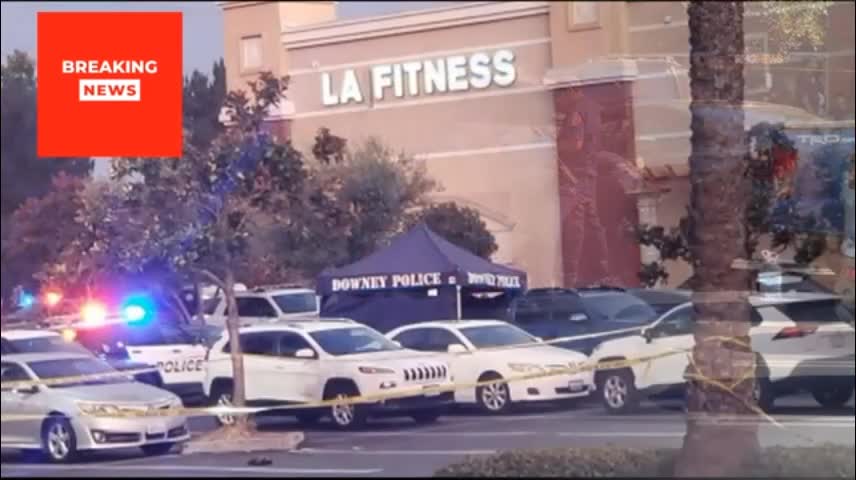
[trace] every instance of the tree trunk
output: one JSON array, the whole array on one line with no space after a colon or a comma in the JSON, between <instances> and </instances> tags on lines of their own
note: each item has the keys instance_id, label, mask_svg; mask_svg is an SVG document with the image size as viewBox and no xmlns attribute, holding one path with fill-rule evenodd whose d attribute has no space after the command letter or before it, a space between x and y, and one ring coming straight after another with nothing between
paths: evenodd
<instances>
[{"instance_id":1,"label":"tree trunk","mask_svg":"<svg viewBox=\"0 0 856 480\"><path fill-rule=\"evenodd\" d=\"M233 395L232 402L235 407L242 407L246 406L245 395L245 373L242 348L239 339L240 322L234 289L235 285L235 277L231 269L227 268L224 277L224 292L228 308L227 318L226 322L230 340L230 352L233 374ZM247 415L235 415L237 420L232 428L238 432L248 432L250 427Z\"/></svg>"},{"instance_id":2,"label":"tree trunk","mask_svg":"<svg viewBox=\"0 0 856 480\"><path fill-rule=\"evenodd\" d=\"M204 303L202 299L202 289L201 284L198 278L194 278L194 294L196 298L196 320L200 326L204 327L206 325L205 312L205 307Z\"/></svg>"},{"instance_id":3,"label":"tree trunk","mask_svg":"<svg viewBox=\"0 0 856 480\"><path fill-rule=\"evenodd\" d=\"M675 470L677 477L706 476L738 476L746 464L756 458L760 448L756 425L736 426L728 420L752 415L752 394L755 378L753 353L749 344L750 309L746 295L749 287L748 273L732 268L732 261L743 256L747 232L744 223L744 211L749 191L744 177L748 152L742 107L744 87L743 70L743 6L741 2L692 1L688 8L690 36L690 62L692 131L690 165L691 187L691 223L690 247L697 262L695 269L698 289L693 299L697 313L695 345L689 370L687 434ZM741 346L723 339L737 339Z\"/></svg>"}]
</instances>

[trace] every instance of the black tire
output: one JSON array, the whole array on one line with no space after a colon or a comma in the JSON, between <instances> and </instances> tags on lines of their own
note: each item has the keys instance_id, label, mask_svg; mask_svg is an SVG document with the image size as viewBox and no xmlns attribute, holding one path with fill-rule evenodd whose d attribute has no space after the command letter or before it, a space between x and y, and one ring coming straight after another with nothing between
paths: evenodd
<instances>
[{"instance_id":1,"label":"black tire","mask_svg":"<svg viewBox=\"0 0 856 480\"><path fill-rule=\"evenodd\" d=\"M476 401L479 408L483 413L491 415L500 415L508 413L512 408L512 400L508 383L502 382L476 387ZM479 383L494 380L500 381L504 379L502 376L496 373L488 373L480 376Z\"/></svg>"},{"instance_id":2,"label":"black tire","mask_svg":"<svg viewBox=\"0 0 856 480\"><path fill-rule=\"evenodd\" d=\"M436 423L441 415L441 413L437 411L421 411L411 415L412 419L418 424L423 425Z\"/></svg>"},{"instance_id":3,"label":"black tire","mask_svg":"<svg viewBox=\"0 0 856 480\"><path fill-rule=\"evenodd\" d=\"M597 388L602 402L607 412L615 415L631 413L638 408L640 401L640 395L635 386L635 378L631 371L626 369L619 370L605 371L598 374L597 383Z\"/></svg>"},{"instance_id":4,"label":"black tire","mask_svg":"<svg viewBox=\"0 0 856 480\"><path fill-rule=\"evenodd\" d=\"M752 394L753 400L761 410L766 413L771 412L774 407L776 397L773 385L769 378L770 374L764 358L760 355L756 355L756 364L757 366L755 384Z\"/></svg>"},{"instance_id":5,"label":"black tire","mask_svg":"<svg viewBox=\"0 0 856 480\"><path fill-rule=\"evenodd\" d=\"M365 427L368 419L367 407L365 405L351 404L344 405L334 405L330 407L329 414L334 426L339 430L346 431L350 431L359 430ZM340 385L338 386L332 386L325 394L325 401L340 398L356 397L360 394L355 386Z\"/></svg>"},{"instance_id":6,"label":"black tire","mask_svg":"<svg viewBox=\"0 0 856 480\"><path fill-rule=\"evenodd\" d=\"M170 453L175 445L174 443L158 443L160 444L145 445L140 448L146 456L161 456Z\"/></svg>"},{"instance_id":7,"label":"black tire","mask_svg":"<svg viewBox=\"0 0 856 480\"><path fill-rule=\"evenodd\" d=\"M836 409L844 406L853 397L854 391L854 382L829 382L821 386L815 387L811 392L816 401L824 408Z\"/></svg>"},{"instance_id":8,"label":"black tire","mask_svg":"<svg viewBox=\"0 0 856 480\"><path fill-rule=\"evenodd\" d=\"M323 416L323 412L309 412L305 413L296 414L296 418L301 425L308 426L312 426L317 424Z\"/></svg>"},{"instance_id":9,"label":"black tire","mask_svg":"<svg viewBox=\"0 0 856 480\"><path fill-rule=\"evenodd\" d=\"M231 382L225 381L218 381L213 386L209 400L209 405L216 407L228 407L232 406L232 401L233 387ZM230 426L235 424L237 420L234 415L215 415L215 419L220 426Z\"/></svg>"},{"instance_id":10,"label":"black tire","mask_svg":"<svg viewBox=\"0 0 856 480\"><path fill-rule=\"evenodd\" d=\"M76 442L76 435L70 422L65 416L52 416L45 420L42 426L41 436L42 446L42 455L49 463L66 463L74 461L79 455Z\"/></svg>"}]
</instances>

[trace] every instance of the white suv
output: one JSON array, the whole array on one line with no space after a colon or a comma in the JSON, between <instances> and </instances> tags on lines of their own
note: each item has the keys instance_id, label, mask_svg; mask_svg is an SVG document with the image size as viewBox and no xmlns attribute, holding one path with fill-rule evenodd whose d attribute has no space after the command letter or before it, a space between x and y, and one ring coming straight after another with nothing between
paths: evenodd
<instances>
[{"instance_id":1,"label":"white suv","mask_svg":"<svg viewBox=\"0 0 856 480\"><path fill-rule=\"evenodd\" d=\"M848 402L854 392L854 331L851 314L835 295L814 293L758 294L750 298L753 314L750 335L753 349L758 355L758 367L755 396L761 409L770 410L776 397L803 391L811 392L821 406L840 407ZM610 413L623 413L633 410L643 397L660 395L670 392L683 393L690 353L680 353L641 363L622 369L597 371L596 378L603 403ZM685 303L672 309L636 335L605 341L592 352L592 361L600 362L656 356L673 350L690 349L694 346L694 323L696 315L692 303Z\"/></svg>"},{"instance_id":2,"label":"white suv","mask_svg":"<svg viewBox=\"0 0 856 480\"><path fill-rule=\"evenodd\" d=\"M373 329L348 320L308 318L291 320L244 327L240 331L246 382L247 405L307 405L307 408L282 410L286 414L294 414L302 423L315 423L327 413L338 428L345 430L360 428L370 416L392 415L409 416L421 423L428 423L436 420L453 400L452 381L448 364L435 355L406 350ZM209 352L205 390L212 402L220 406L232 406L233 381L228 332L224 332ZM369 398L364 403L336 405L324 408L310 405L339 398L382 395L396 397L382 400ZM227 424L235 420L229 414L217 418L222 423Z\"/></svg>"},{"instance_id":3,"label":"white suv","mask_svg":"<svg viewBox=\"0 0 856 480\"><path fill-rule=\"evenodd\" d=\"M313 290L302 288L261 288L252 290L235 292L239 316L243 324L253 322L302 317L310 315L316 315L320 312L318 298ZM218 326L224 326L228 315L227 303L224 296L220 295L205 300L205 311L207 323Z\"/></svg>"}]
</instances>

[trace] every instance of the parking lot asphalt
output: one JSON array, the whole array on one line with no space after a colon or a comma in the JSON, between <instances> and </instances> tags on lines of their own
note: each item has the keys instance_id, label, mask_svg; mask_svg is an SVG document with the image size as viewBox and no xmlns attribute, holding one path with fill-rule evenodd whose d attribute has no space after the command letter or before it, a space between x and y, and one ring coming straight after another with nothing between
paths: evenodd
<instances>
[{"instance_id":1,"label":"parking lot asphalt","mask_svg":"<svg viewBox=\"0 0 856 480\"><path fill-rule=\"evenodd\" d=\"M438 469L469 456L487 455L509 449L592 447L612 445L639 447L680 447L685 431L686 416L679 405L661 402L646 405L636 414L625 416L609 416L597 404L584 404L572 409L559 409L548 407L529 408L504 417L489 417L466 411L456 412L429 426L417 426L407 419L390 419L372 423L366 431L341 433L323 425L306 431L305 443L296 452L269 452L264 454L170 455L146 459L135 451L89 455L74 465L58 466L28 463L15 453L4 453L2 460L2 477L102 477L113 476L200 477L205 476L222 477L245 476L270 477L311 476L326 477L430 476ZM782 398L772 416L779 425L748 417L734 422L759 422L759 434L762 445L807 446L828 443L854 445L854 405L835 411L823 411L807 396ZM291 431L299 428L291 419L265 418L260 421L260 428L271 431ZM212 419L201 418L191 421L194 432L205 432L215 427ZM272 461L269 466L249 466L249 460L264 456Z\"/></svg>"}]
</instances>

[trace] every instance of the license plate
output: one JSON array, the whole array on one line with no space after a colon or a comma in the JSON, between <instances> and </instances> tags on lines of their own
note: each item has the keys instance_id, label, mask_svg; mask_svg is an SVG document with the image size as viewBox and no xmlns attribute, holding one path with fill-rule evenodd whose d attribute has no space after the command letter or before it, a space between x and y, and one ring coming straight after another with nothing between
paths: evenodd
<instances>
[{"instance_id":1,"label":"license plate","mask_svg":"<svg viewBox=\"0 0 856 480\"><path fill-rule=\"evenodd\" d=\"M584 384L582 381L576 380L578 381L573 381L569 382L569 389L574 392L576 392L580 391L584 389Z\"/></svg>"},{"instance_id":2,"label":"license plate","mask_svg":"<svg viewBox=\"0 0 856 480\"><path fill-rule=\"evenodd\" d=\"M829 338L829 342L832 348L844 348L846 345L846 341L845 337L842 335L840 336L833 336Z\"/></svg>"},{"instance_id":3,"label":"license plate","mask_svg":"<svg viewBox=\"0 0 856 480\"><path fill-rule=\"evenodd\" d=\"M427 386L423 387L424 393L425 396L430 398L431 397L436 397L441 395L442 393L439 389L438 391L439 386L435 385L433 386Z\"/></svg>"}]
</instances>

